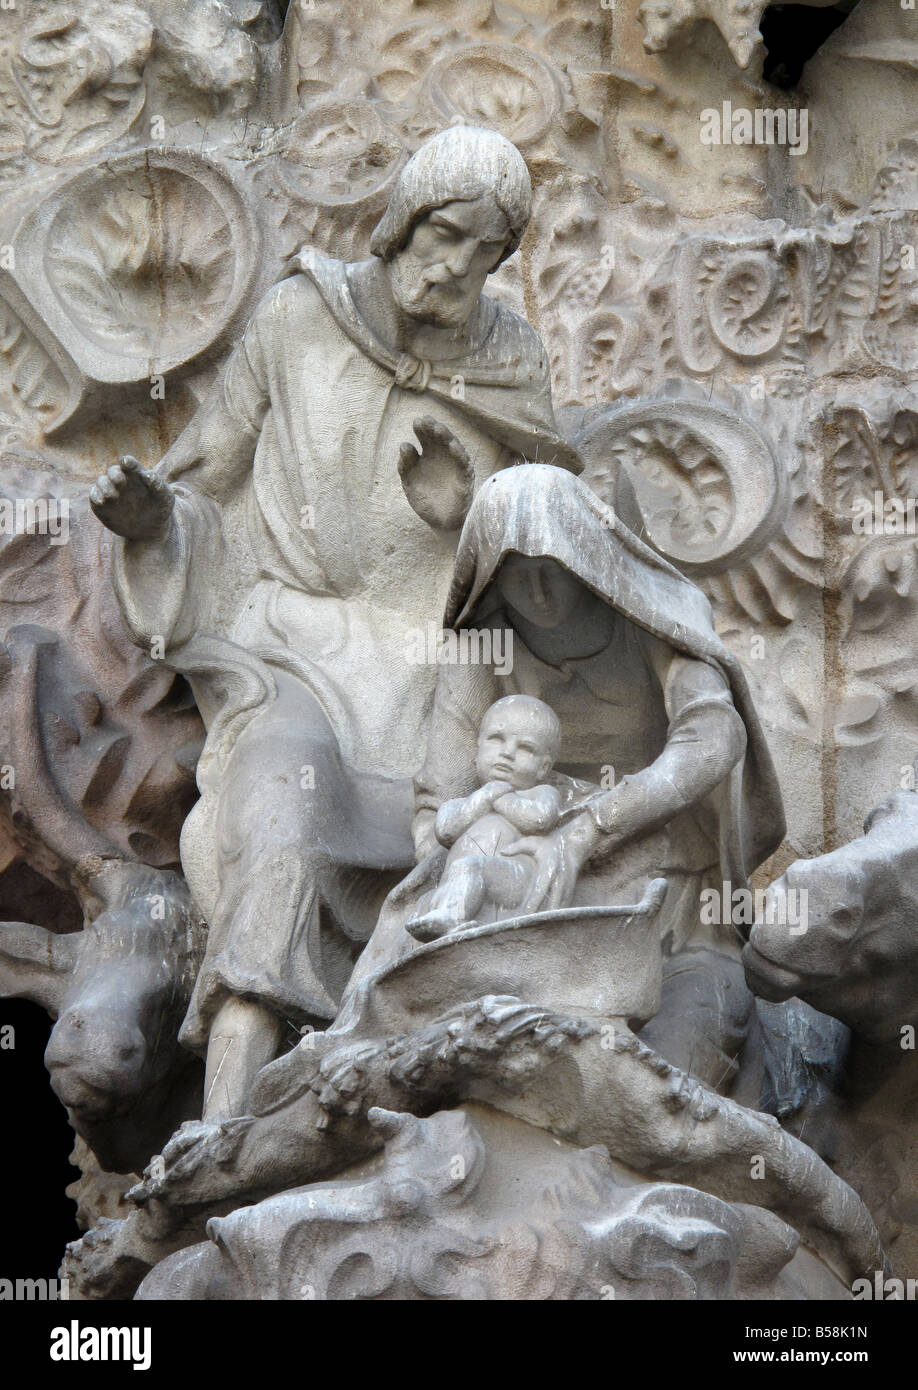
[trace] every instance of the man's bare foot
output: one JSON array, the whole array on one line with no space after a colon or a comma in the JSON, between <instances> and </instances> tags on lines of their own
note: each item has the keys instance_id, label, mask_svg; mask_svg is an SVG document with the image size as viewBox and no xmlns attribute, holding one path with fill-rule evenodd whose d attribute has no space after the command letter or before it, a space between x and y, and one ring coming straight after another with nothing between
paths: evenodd
<instances>
[{"instance_id":1,"label":"man's bare foot","mask_svg":"<svg viewBox=\"0 0 918 1390\"><path fill-rule=\"evenodd\" d=\"M246 1134L255 1121L253 1117L245 1116L214 1124L201 1121L186 1121L170 1139L162 1154L154 1157L146 1169L140 1183L129 1189L126 1198L137 1206L145 1206L152 1202L165 1202L186 1207L206 1202L214 1197L214 1172L228 1168L236 1159Z\"/></svg>"}]
</instances>

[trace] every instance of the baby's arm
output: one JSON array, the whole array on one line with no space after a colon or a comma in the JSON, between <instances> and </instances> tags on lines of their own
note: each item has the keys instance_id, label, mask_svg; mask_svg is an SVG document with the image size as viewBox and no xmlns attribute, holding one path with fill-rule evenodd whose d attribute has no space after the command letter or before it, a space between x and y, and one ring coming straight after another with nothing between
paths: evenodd
<instances>
[{"instance_id":1,"label":"baby's arm","mask_svg":"<svg viewBox=\"0 0 918 1390\"><path fill-rule=\"evenodd\" d=\"M561 807L561 795L559 789L548 784L522 791L509 793L499 798L494 804L494 809L503 816L523 835L544 833L554 828L557 823Z\"/></svg>"},{"instance_id":2,"label":"baby's arm","mask_svg":"<svg viewBox=\"0 0 918 1390\"><path fill-rule=\"evenodd\" d=\"M448 801L442 804L437 813L435 828L436 837L440 844L450 848L460 836L476 822L491 811L496 798L501 797L510 790L509 784L501 782L490 782L468 796Z\"/></svg>"}]
</instances>

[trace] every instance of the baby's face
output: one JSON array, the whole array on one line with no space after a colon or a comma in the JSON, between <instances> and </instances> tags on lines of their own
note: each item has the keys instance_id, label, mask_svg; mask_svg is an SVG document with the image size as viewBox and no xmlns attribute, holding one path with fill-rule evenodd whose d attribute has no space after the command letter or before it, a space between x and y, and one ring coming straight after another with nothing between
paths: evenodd
<instances>
[{"instance_id":1,"label":"baby's face","mask_svg":"<svg viewBox=\"0 0 918 1390\"><path fill-rule=\"evenodd\" d=\"M552 759L548 734L537 714L526 710L512 711L505 709L496 713L486 715L481 726L478 743L477 769L481 784L497 780L507 782L517 791L537 786L552 768Z\"/></svg>"}]
</instances>

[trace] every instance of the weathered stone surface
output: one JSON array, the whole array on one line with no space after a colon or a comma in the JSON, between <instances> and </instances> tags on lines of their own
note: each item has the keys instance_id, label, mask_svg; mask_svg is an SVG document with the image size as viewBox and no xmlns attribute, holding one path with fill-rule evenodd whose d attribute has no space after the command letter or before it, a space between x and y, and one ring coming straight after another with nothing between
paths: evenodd
<instances>
[{"instance_id":1,"label":"weathered stone surface","mask_svg":"<svg viewBox=\"0 0 918 1390\"><path fill-rule=\"evenodd\" d=\"M756 0L498 1L20 0L3 13L0 59L0 922L0 996L30 998L56 1018L45 1060L77 1137L80 1228L63 1266L80 1298L201 1299L404 1298L845 1299L861 1276L918 1277L914 914L918 477L918 160L913 22L904 8L861 0L816 52L766 50L775 16Z\"/></svg>"}]
</instances>

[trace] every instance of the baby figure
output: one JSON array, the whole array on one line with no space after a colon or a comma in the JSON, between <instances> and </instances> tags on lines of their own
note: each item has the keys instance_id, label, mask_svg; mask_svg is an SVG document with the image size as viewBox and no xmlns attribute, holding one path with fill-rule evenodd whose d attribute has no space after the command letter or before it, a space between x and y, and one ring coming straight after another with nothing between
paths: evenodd
<instances>
[{"instance_id":1,"label":"baby figure","mask_svg":"<svg viewBox=\"0 0 918 1390\"><path fill-rule=\"evenodd\" d=\"M406 923L406 930L420 941L429 941L461 927L474 926L485 909L487 921L520 911L536 911L540 903L531 901L538 876L530 854L508 853L508 848L523 837L544 836L557 826L563 800L558 788L546 782L560 748L561 728L553 709L536 698L519 694L500 699L488 708L480 727L476 765L481 787L469 796L444 803L438 811L435 828L438 841L450 850L440 882L423 914Z\"/></svg>"}]
</instances>

